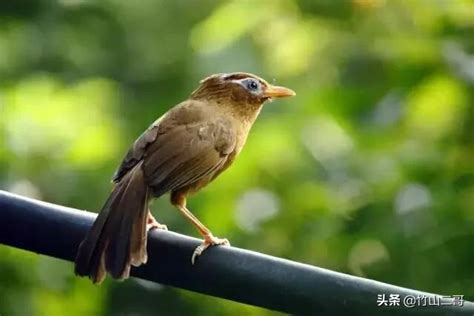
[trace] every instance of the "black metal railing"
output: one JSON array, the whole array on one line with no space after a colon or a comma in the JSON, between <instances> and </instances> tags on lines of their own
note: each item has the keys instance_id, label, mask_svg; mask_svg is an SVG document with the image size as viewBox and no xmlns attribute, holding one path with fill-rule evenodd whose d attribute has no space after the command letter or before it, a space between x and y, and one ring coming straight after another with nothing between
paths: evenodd
<instances>
[{"instance_id":1,"label":"black metal railing","mask_svg":"<svg viewBox=\"0 0 474 316\"><path fill-rule=\"evenodd\" d=\"M149 233L148 246L149 259L146 265L132 270L132 276L172 286L231 300L292 314L307 315L474 315L474 303L464 301L463 306L415 306L410 308L404 305L404 298L426 297L435 302L437 295L400 287L303 264L233 247L215 247L205 252L195 265L191 265L190 256L200 240L171 232L154 230ZM96 214L25 198L0 190L0 243L11 246L70 261L74 260L78 245L92 224ZM378 295L384 295L388 298L390 294L394 294L400 298L399 306L378 306Z\"/></svg>"}]
</instances>

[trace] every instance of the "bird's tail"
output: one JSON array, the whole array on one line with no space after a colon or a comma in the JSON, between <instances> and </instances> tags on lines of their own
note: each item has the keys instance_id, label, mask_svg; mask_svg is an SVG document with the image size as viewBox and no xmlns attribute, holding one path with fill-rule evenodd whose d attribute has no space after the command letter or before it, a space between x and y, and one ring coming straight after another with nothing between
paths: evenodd
<instances>
[{"instance_id":1,"label":"bird's tail","mask_svg":"<svg viewBox=\"0 0 474 316\"><path fill-rule=\"evenodd\" d=\"M75 273L80 276L88 276L95 284L103 281L108 271L113 278L124 279L129 277L131 265L138 266L147 261L147 253L146 249L148 205L149 198L147 185L145 183L141 163L127 173L114 188L90 230L80 245L75 260Z\"/></svg>"}]
</instances>

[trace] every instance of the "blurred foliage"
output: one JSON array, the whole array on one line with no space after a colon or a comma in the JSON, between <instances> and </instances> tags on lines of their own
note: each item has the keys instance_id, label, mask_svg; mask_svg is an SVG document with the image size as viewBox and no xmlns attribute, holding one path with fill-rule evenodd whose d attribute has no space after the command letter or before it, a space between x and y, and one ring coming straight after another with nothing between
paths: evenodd
<instances>
[{"instance_id":1,"label":"blurred foliage","mask_svg":"<svg viewBox=\"0 0 474 316\"><path fill-rule=\"evenodd\" d=\"M219 236L229 237L233 245L398 285L447 294L464 294L467 299L474 300L474 128L474 5L472 1L305 0L221 1L24 0L0 2L0 188L79 209L98 210L110 189L109 179L131 142L153 121L169 108L187 97L202 77L215 72L249 71L297 90L297 97L267 105L253 130L246 147L233 167L189 202L192 210ZM100 288L73 276L72 264L6 247L0 247L0 315L272 315L269 311L136 280L120 283L108 281ZM196 236L194 229L162 198L154 203L155 216L173 230Z\"/></svg>"}]
</instances>

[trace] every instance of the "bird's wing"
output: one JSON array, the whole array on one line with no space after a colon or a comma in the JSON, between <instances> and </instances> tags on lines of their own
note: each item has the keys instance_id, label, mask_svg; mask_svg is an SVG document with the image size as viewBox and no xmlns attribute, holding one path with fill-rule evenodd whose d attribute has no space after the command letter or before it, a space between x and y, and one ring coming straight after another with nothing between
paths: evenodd
<instances>
[{"instance_id":1,"label":"bird's wing","mask_svg":"<svg viewBox=\"0 0 474 316\"><path fill-rule=\"evenodd\" d=\"M225 163L229 154L235 150L236 138L232 125L229 121L216 119L209 121L209 118L190 124L179 124L169 129L164 133L160 133L154 142L147 147L142 166L148 185L154 188L155 195L160 195L189 185L205 177L210 176L220 169Z\"/></svg>"},{"instance_id":2,"label":"bird's wing","mask_svg":"<svg viewBox=\"0 0 474 316\"><path fill-rule=\"evenodd\" d=\"M157 120L144 132L140 136L134 143L128 151L126 155L122 161L119 167L116 171L112 179L113 182L118 183L122 179L124 175L142 160L145 153L146 149L150 144L154 142L157 137L159 128L159 124L164 116Z\"/></svg>"}]
</instances>

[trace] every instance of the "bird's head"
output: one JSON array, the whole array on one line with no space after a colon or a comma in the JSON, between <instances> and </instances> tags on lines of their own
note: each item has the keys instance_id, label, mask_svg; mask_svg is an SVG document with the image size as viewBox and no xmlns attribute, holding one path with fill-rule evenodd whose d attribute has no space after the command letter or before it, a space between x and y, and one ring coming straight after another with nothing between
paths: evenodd
<instances>
[{"instance_id":1,"label":"bird's head","mask_svg":"<svg viewBox=\"0 0 474 316\"><path fill-rule=\"evenodd\" d=\"M284 87L271 85L263 79L253 74L240 72L234 72L236 73L218 74L212 75L202 80L198 88L192 93L191 98L212 101L222 104L232 104L241 107L249 106L251 108L259 107L266 101L276 98L288 97L296 95L294 91Z\"/></svg>"}]
</instances>

